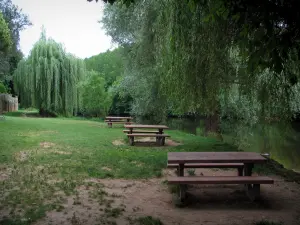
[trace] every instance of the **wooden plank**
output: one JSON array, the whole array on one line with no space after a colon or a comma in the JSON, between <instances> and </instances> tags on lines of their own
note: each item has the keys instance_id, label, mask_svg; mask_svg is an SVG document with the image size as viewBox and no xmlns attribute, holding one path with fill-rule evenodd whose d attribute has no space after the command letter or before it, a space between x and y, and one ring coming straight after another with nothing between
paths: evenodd
<instances>
[{"instance_id":1,"label":"wooden plank","mask_svg":"<svg viewBox=\"0 0 300 225\"><path fill-rule=\"evenodd\" d=\"M106 119L134 119L131 117L117 117L110 116L106 117Z\"/></svg>"},{"instance_id":2,"label":"wooden plank","mask_svg":"<svg viewBox=\"0 0 300 225\"><path fill-rule=\"evenodd\" d=\"M130 134L127 134L128 137L170 137L170 135L164 134L154 134L138 133L134 133Z\"/></svg>"},{"instance_id":3,"label":"wooden plank","mask_svg":"<svg viewBox=\"0 0 300 225\"><path fill-rule=\"evenodd\" d=\"M273 178L258 176L253 177L241 176L206 176L194 177L196 176L190 177L184 177L178 176L180 177L168 177L168 180L167 178L169 184L273 184L274 182Z\"/></svg>"},{"instance_id":4,"label":"wooden plank","mask_svg":"<svg viewBox=\"0 0 300 225\"><path fill-rule=\"evenodd\" d=\"M158 131L148 130L134 130L131 132L136 133L158 133ZM123 130L124 133L128 133L131 131L129 130Z\"/></svg>"},{"instance_id":5,"label":"wooden plank","mask_svg":"<svg viewBox=\"0 0 300 225\"><path fill-rule=\"evenodd\" d=\"M111 122L107 122L105 123L118 124L131 124L134 122L120 121L117 122L113 121L109 121Z\"/></svg>"},{"instance_id":6,"label":"wooden plank","mask_svg":"<svg viewBox=\"0 0 300 225\"><path fill-rule=\"evenodd\" d=\"M267 159L259 154L260 153L250 152L169 152L168 155L168 163L170 164L191 163L262 163L267 161Z\"/></svg>"},{"instance_id":7,"label":"wooden plank","mask_svg":"<svg viewBox=\"0 0 300 225\"><path fill-rule=\"evenodd\" d=\"M167 126L163 125L145 125L139 124L135 124L133 125L127 125L123 127L128 128L142 128L157 129L169 129Z\"/></svg>"},{"instance_id":8,"label":"wooden plank","mask_svg":"<svg viewBox=\"0 0 300 225\"><path fill-rule=\"evenodd\" d=\"M244 167L244 164L242 163L191 163L189 164L184 164L184 168L239 168ZM167 167L170 168L176 168L180 165L178 164L168 164Z\"/></svg>"}]
</instances>

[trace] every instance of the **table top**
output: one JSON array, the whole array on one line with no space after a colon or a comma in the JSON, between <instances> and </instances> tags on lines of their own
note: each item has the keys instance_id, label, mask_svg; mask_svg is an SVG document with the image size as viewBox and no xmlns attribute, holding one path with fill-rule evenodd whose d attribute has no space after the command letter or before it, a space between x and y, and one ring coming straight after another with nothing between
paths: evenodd
<instances>
[{"instance_id":1,"label":"table top","mask_svg":"<svg viewBox=\"0 0 300 225\"><path fill-rule=\"evenodd\" d=\"M157 129L169 129L167 126L163 125L149 125L137 124L134 124L130 125L124 125L125 128L142 128Z\"/></svg>"},{"instance_id":2,"label":"table top","mask_svg":"<svg viewBox=\"0 0 300 225\"><path fill-rule=\"evenodd\" d=\"M134 119L131 117L117 117L110 116L106 117L106 119Z\"/></svg>"},{"instance_id":3,"label":"table top","mask_svg":"<svg viewBox=\"0 0 300 225\"><path fill-rule=\"evenodd\" d=\"M267 159L259 154L260 153L250 152L169 152L168 155L168 163L172 163L176 164L183 163L262 163L267 161Z\"/></svg>"}]
</instances>

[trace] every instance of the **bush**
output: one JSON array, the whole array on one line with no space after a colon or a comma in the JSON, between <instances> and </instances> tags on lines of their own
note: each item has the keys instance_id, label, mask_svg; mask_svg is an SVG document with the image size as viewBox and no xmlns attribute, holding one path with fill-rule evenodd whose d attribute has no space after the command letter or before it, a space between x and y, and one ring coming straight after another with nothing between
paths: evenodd
<instances>
[{"instance_id":1,"label":"bush","mask_svg":"<svg viewBox=\"0 0 300 225\"><path fill-rule=\"evenodd\" d=\"M0 82L0 93L7 93L7 89L6 88L2 82Z\"/></svg>"}]
</instances>

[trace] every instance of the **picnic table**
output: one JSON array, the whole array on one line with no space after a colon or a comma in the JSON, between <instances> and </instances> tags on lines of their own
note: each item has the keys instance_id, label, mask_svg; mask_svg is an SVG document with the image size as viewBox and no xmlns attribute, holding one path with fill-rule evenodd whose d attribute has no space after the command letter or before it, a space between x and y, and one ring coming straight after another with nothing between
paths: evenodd
<instances>
[{"instance_id":1,"label":"picnic table","mask_svg":"<svg viewBox=\"0 0 300 225\"><path fill-rule=\"evenodd\" d=\"M151 125L137 124L134 124L130 125L124 125L124 127L128 130L123 130L124 133L127 133L128 138L129 138L131 146L132 145L134 145L134 137L155 137L156 139L156 143L163 145L165 144L165 138L170 136L166 134L164 134L164 129L169 129L167 126L163 125ZM147 130L141 130L143 129L149 129ZM151 129L153 130L148 130Z\"/></svg>"},{"instance_id":2,"label":"picnic table","mask_svg":"<svg viewBox=\"0 0 300 225\"><path fill-rule=\"evenodd\" d=\"M180 191L179 196L182 201L185 197L185 185L188 184L244 184L246 189L247 194L251 200L255 200L259 196L260 190L260 184L270 184L274 183L273 179L268 177L260 176L252 176L252 171L254 164L259 163L263 163L267 162L267 158L263 157L261 154L253 152L168 152L168 164L178 166L178 176L168 178L168 182L171 184L180 184ZM223 168L238 167L242 166L243 172L239 172L238 176L218 176L184 177L184 167L193 164L197 168Z\"/></svg>"},{"instance_id":3,"label":"picnic table","mask_svg":"<svg viewBox=\"0 0 300 225\"><path fill-rule=\"evenodd\" d=\"M132 124L131 120L134 118L130 117L121 117L113 116L109 116L105 118L105 122L107 122L108 126L111 127L112 127L113 122L115 124Z\"/></svg>"}]
</instances>

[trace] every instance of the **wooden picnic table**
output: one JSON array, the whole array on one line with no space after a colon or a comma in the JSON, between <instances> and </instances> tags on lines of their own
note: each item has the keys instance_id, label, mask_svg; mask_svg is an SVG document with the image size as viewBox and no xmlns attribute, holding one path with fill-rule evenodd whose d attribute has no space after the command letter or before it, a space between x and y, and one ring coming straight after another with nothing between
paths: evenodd
<instances>
[{"instance_id":1,"label":"wooden picnic table","mask_svg":"<svg viewBox=\"0 0 300 225\"><path fill-rule=\"evenodd\" d=\"M127 119L131 120L134 118L130 117L119 117L109 116L105 118L108 119Z\"/></svg>"},{"instance_id":2,"label":"wooden picnic table","mask_svg":"<svg viewBox=\"0 0 300 225\"><path fill-rule=\"evenodd\" d=\"M245 176L252 176L252 170L254 163L263 163L267 161L267 159L259 154L254 152L168 152L168 163L170 164L174 163L179 164L179 173L183 175L184 164L187 163L244 163L244 172Z\"/></svg>"},{"instance_id":3,"label":"wooden picnic table","mask_svg":"<svg viewBox=\"0 0 300 225\"><path fill-rule=\"evenodd\" d=\"M134 145L134 137L156 137L156 143L163 145L165 144L165 138L171 136L164 134L163 130L166 129L168 129L168 127L164 125L152 125L136 124L132 124L130 125L125 125L123 126L129 130L125 130L124 132L126 132L129 139L131 145ZM157 132L153 131L143 130L138 130L141 129L155 129L159 130Z\"/></svg>"},{"instance_id":4,"label":"wooden picnic table","mask_svg":"<svg viewBox=\"0 0 300 225\"><path fill-rule=\"evenodd\" d=\"M255 163L264 163L268 160L259 153L251 152L168 152L168 164L178 164L178 177L172 177L167 180L171 184L180 184L180 191L179 196L182 201L185 197L185 184L244 184L246 189L247 194L250 198L252 200L259 196L260 188L260 184L271 184L274 182L272 178L259 176L257 177L252 177L252 170ZM207 176L195 177L184 177L184 172L185 164L189 165L193 163L195 164L213 164L217 168L219 163L224 168L230 163L234 164L241 163L244 165L243 169L244 169L243 173L239 173L239 176L215 176L211 177ZM198 168L202 167L205 168L205 165L199 165Z\"/></svg>"},{"instance_id":5,"label":"wooden picnic table","mask_svg":"<svg viewBox=\"0 0 300 225\"><path fill-rule=\"evenodd\" d=\"M107 122L109 127L112 127L113 122L114 123L119 124L119 123L123 124L123 123L127 124L131 124L132 122L130 121L134 118L130 117L122 117L112 116L108 116L105 118L105 122Z\"/></svg>"},{"instance_id":6,"label":"wooden picnic table","mask_svg":"<svg viewBox=\"0 0 300 225\"><path fill-rule=\"evenodd\" d=\"M125 125L123 126L131 131L128 133L132 133L133 131L133 129L158 129L158 133L161 134L163 134L163 130L166 129L170 129L167 126L163 125L151 125L137 124L134 124L130 125Z\"/></svg>"}]
</instances>

